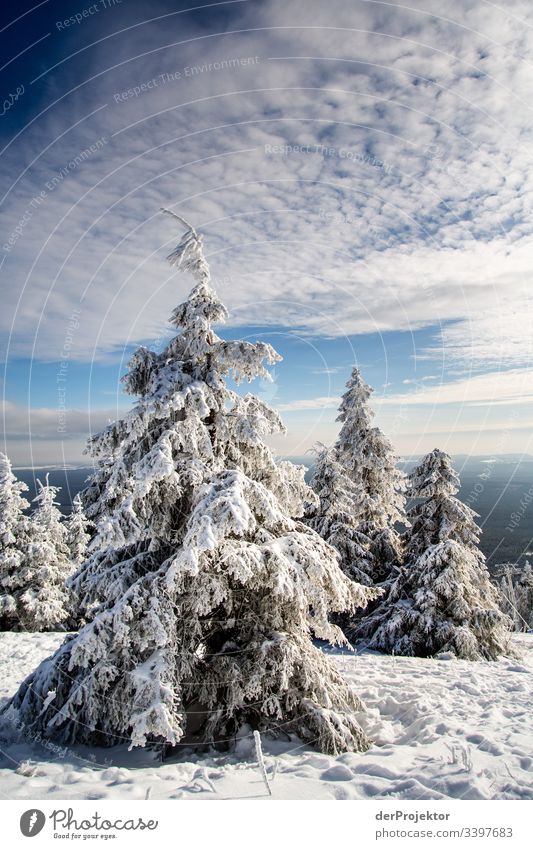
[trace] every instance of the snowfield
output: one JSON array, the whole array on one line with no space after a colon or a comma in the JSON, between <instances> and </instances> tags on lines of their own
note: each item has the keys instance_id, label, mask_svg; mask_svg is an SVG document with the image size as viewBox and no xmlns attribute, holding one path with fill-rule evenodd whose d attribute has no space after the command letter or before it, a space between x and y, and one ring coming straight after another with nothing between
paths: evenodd
<instances>
[{"instance_id":1,"label":"snowfield","mask_svg":"<svg viewBox=\"0 0 533 849\"><path fill-rule=\"evenodd\" d=\"M362 721L375 744L366 754L346 754L336 757L322 755L297 741L273 741L263 738L265 760L274 799L533 799L533 714L532 709L533 635L514 635L513 642L521 658L494 662L468 662L448 658L426 659L395 657L366 653L355 655L336 650L327 650L367 705L367 715ZM194 799L205 800L269 798L257 764L252 735L239 740L235 753L227 754L195 755L189 750L160 764L153 753L122 748L92 750L81 746L68 749L24 740L13 726L3 721L1 730L0 795L12 799ZM0 633L0 677L2 698L12 694L23 678L62 642L62 634Z\"/></svg>"}]
</instances>

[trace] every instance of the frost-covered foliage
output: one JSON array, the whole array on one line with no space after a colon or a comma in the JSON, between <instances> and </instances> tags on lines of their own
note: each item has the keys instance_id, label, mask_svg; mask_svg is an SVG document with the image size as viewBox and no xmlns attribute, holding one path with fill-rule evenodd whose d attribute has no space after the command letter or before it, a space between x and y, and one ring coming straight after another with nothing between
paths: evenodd
<instances>
[{"instance_id":1,"label":"frost-covered foliage","mask_svg":"<svg viewBox=\"0 0 533 849\"><path fill-rule=\"evenodd\" d=\"M22 495L28 488L25 484L17 480L13 473L9 458L0 452L0 629L8 630L17 625L17 605L12 592L16 576L22 566L23 550L29 540L31 528L29 520L23 513L30 505Z\"/></svg>"},{"instance_id":2,"label":"frost-covered foliage","mask_svg":"<svg viewBox=\"0 0 533 849\"><path fill-rule=\"evenodd\" d=\"M72 502L71 512L65 523L66 531L66 542L71 563L71 572L79 568L87 556L88 546L91 537L89 530L91 524L85 515L81 496L78 492ZM69 622L69 627L78 628L85 620L84 612L81 608L75 593L71 591L71 618ZM70 579L69 579L66 587L70 587Z\"/></svg>"},{"instance_id":3,"label":"frost-covered foliage","mask_svg":"<svg viewBox=\"0 0 533 849\"><path fill-rule=\"evenodd\" d=\"M371 529L387 528L404 517L404 474L396 468L397 460L390 442L378 428L372 426L374 415L369 404L372 388L365 383L358 368L354 368L341 401L337 418L342 424L336 445L337 457L347 470L358 491L358 499L355 504L357 518L360 523L369 525Z\"/></svg>"},{"instance_id":4,"label":"frost-covered foliage","mask_svg":"<svg viewBox=\"0 0 533 849\"><path fill-rule=\"evenodd\" d=\"M0 544L2 552L9 546L15 545L17 538L17 534L24 523L24 512L30 505L21 493L28 491L27 485L17 479L13 473L11 463L8 457L0 451Z\"/></svg>"},{"instance_id":5,"label":"frost-covered foliage","mask_svg":"<svg viewBox=\"0 0 533 849\"><path fill-rule=\"evenodd\" d=\"M478 547L480 531L475 521L476 514L456 498L460 483L448 455L437 449L426 456L409 477L408 495L416 501L408 513L412 527L407 533L405 562L397 578L390 583L386 597L372 614L358 625L354 636L366 638L370 647L391 653L427 657L443 652L451 652L463 659L494 659L509 652L509 620L499 609L497 592L490 580L483 555Z\"/></svg>"},{"instance_id":6,"label":"frost-covered foliage","mask_svg":"<svg viewBox=\"0 0 533 849\"><path fill-rule=\"evenodd\" d=\"M318 498L318 503L311 506L309 524L325 540L339 552L341 568L348 577L364 584L369 584L369 577L374 571L370 539L358 529L353 507L357 496L357 488L336 456L335 450L319 444L316 450L316 463L310 484Z\"/></svg>"},{"instance_id":7,"label":"frost-covered foliage","mask_svg":"<svg viewBox=\"0 0 533 849\"><path fill-rule=\"evenodd\" d=\"M496 574L499 580L498 584L500 592L500 605L503 611L510 617L515 631L524 632L533 629L533 570L531 562L527 561L523 567L515 563L509 563L499 564L496 568Z\"/></svg>"},{"instance_id":8,"label":"frost-covered foliage","mask_svg":"<svg viewBox=\"0 0 533 849\"><path fill-rule=\"evenodd\" d=\"M127 392L141 396L129 414L90 441L90 450L100 466L84 496L86 513L96 528L89 555L71 582L90 621L29 677L12 700L22 722L44 736L107 745L126 739L133 746L155 742L169 745L206 743L229 744L242 726L277 733L291 730L328 753L368 747L368 741L355 718L361 702L321 651L313 645L312 636L338 643L345 642L341 631L329 621L329 613L364 605L374 593L347 579L339 569L336 552L299 519L310 496L301 467L275 461L263 438L283 428L277 413L252 395L239 396L225 384L229 374L237 381L269 376L263 364L280 359L269 344L220 340L211 327L227 315L211 286L200 237L191 227L169 258L173 265L194 275L195 285L188 299L175 309L171 319L180 331L160 355L142 348L133 355L124 383Z\"/></svg>"},{"instance_id":9,"label":"frost-covered foliage","mask_svg":"<svg viewBox=\"0 0 533 849\"><path fill-rule=\"evenodd\" d=\"M33 631L59 630L66 625L70 611L70 595L64 583L72 571L66 540L66 534L55 499L59 488L49 485L47 477L45 485L38 481L39 491L34 501L36 505L30 520L24 516L18 526L19 530L17 537L5 561L2 576L2 608L9 628Z\"/></svg>"},{"instance_id":10,"label":"frost-covered foliage","mask_svg":"<svg viewBox=\"0 0 533 849\"><path fill-rule=\"evenodd\" d=\"M66 539L71 561L76 566L80 565L85 558L90 537L88 530L90 524L84 512L80 493L77 493L72 502L72 507L70 515L66 523L66 528L67 534Z\"/></svg>"},{"instance_id":11,"label":"frost-covered foliage","mask_svg":"<svg viewBox=\"0 0 533 849\"><path fill-rule=\"evenodd\" d=\"M336 526L336 542L331 541L341 552L344 570L367 585L378 584L387 579L401 560L401 540L394 528L395 523L404 519L404 475L396 466L397 461L390 443L378 427L373 426L374 415L369 403L372 390L364 381L358 368L354 368L342 399L337 420L343 423L334 449L320 454L312 484L314 491L319 495L320 505L313 515L313 524L316 529L329 528L332 515L337 512L344 517Z\"/></svg>"},{"instance_id":12,"label":"frost-covered foliage","mask_svg":"<svg viewBox=\"0 0 533 849\"><path fill-rule=\"evenodd\" d=\"M38 480L38 493L33 502L36 506L31 516L35 533L35 539L27 549L25 560L26 573L25 590L20 598L32 620L32 624L24 624L28 630L50 630L59 629L66 624L69 617L71 604L70 594L66 587L65 582L72 573L73 566L70 560L67 542L67 532L55 497L61 488L49 485L48 475L44 484Z\"/></svg>"}]
</instances>

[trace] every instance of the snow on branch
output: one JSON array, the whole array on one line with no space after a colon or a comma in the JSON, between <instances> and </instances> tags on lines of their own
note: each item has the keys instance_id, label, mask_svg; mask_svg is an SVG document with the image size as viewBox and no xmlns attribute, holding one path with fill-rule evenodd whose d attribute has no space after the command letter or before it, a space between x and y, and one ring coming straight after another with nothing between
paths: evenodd
<instances>
[{"instance_id":1,"label":"snow on branch","mask_svg":"<svg viewBox=\"0 0 533 849\"><path fill-rule=\"evenodd\" d=\"M202 238L192 226L182 218L174 213L167 209L161 208L161 212L175 218L187 229L175 249L166 257L171 265L176 266L179 270L191 272L195 278L200 283L209 284L210 278L210 273L208 264L204 256L202 242Z\"/></svg>"}]
</instances>

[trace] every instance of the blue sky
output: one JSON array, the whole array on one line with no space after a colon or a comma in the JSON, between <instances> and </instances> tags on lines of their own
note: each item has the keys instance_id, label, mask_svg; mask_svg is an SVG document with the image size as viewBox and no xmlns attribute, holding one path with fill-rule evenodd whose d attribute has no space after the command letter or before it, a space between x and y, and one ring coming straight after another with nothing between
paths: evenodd
<instances>
[{"instance_id":1,"label":"blue sky","mask_svg":"<svg viewBox=\"0 0 533 849\"><path fill-rule=\"evenodd\" d=\"M302 454L317 441L334 441L336 406L353 363L373 387L376 418L402 455L417 455L438 445L454 453L519 453L531 451L533 407L531 247L533 12L526 0L506 4L505 12L484 0L398 3L295 0L207 4L193 11L177 2L46 2L4 5L1 27L4 101L1 119L0 189L3 209L0 249L4 446L18 465L81 461L84 438L130 405L117 384L130 352L140 343L159 347L168 336L167 318L190 284L163 261L177 235L170 220L157 213L162 204L189 218L203 234L216 286L231 315L221 335L267 339L284 355L270 383L253 388L281 411L289 432L272 443L283 454Z\"/></svg>"}]
</instances>

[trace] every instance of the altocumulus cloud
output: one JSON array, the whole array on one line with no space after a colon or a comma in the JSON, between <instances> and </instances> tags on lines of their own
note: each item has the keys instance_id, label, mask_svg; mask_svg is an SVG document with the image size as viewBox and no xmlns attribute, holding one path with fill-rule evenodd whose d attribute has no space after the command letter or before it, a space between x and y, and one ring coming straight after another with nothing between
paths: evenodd
<instances>
[{"instance_id":1,"label":"altocumulus cloud","mask_svg":"<svg viewBox=\"0 0 533 849\"><path fill-rule=\"evenodd\" d=\"M436 327L434 345L417 353L422 359L443 351L457 370L525 367L531 360L530 297L532 152L530 92L533 83L530 3L507 3L505 11L480 0L443 3L431 0L409 4L306 0L234 4L223 32L201 26L186 16L167 16L97 43L85 54L82 67L68 59L36 81L57 101L7 149L2 159L4 207L14 229L33 197L46 193L13 250L4 251L3 270L10 278L0 322L11 355L55 359L71 310L82 310L71 356L81 360L116 360L128 346L159 336L162 318L184 294L188 283L170 274L160 262L175 235L156 213L160 205L171 205L203 229L214 276L235 325L287 326L314 337ZM102 137L107 142L73 170L68 163ZM45 188L53 173L66 175L51 191ZM140 94L117 101L116 94L138 87ZM183 68L207 67L208 71L185 76ZM328 408L330 398L308 402ZM165 84L145 85L164 74ZM426 403L442 402L430 393Z\"/></svg>"}]
</instances>

